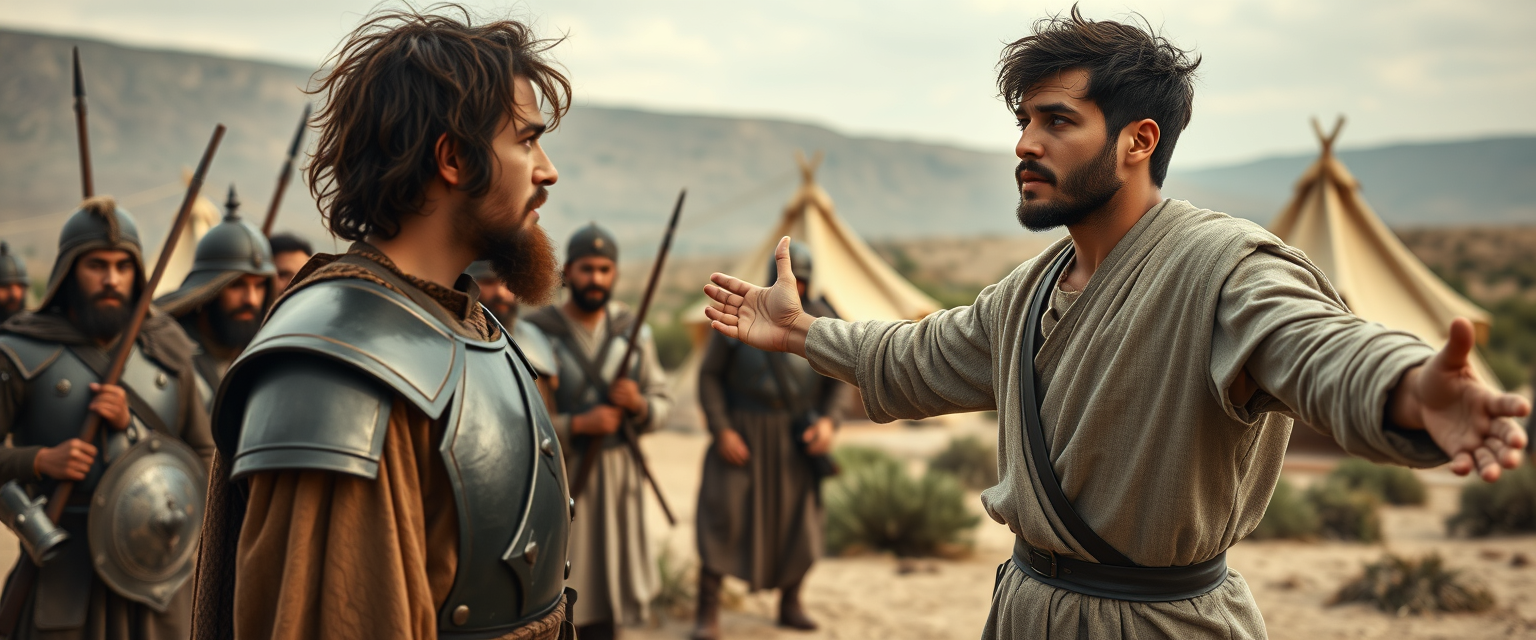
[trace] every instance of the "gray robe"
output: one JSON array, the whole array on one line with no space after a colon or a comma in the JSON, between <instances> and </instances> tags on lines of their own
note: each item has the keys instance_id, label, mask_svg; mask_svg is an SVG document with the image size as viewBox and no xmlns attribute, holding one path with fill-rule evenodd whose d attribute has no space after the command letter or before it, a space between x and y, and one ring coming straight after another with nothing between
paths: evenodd
<instances>
[{"instance_id":1,"label":"gray robe","mask_svg":"<svg viewBox=\"0 0 1536 640\"><path fill-rule=\"evenodd\" d=\"M1447 460L1426 434L1384 426L1386 397L1404 372L1433 356L1433 350L1415 337L1352 316L1323 274L1300 253L1252 223L1168 199L1151 210L1118 243L1046 337L1035 364L1044 393L1042 416L1054 471L1077 512L1102 538L1143 566L1183 566L1213 558L1250 533L1260 520L1279 474L1294 417L1325 430L1348 452L1374 460L1424 468ZM818 318L806 340L808 359L818 370L860 386L869 416L878 422L992 408L999 411L999 483L981 494L987 513L1033 546L1075 558L1093 560L1056 517L1033 478L1022 427L1019 369L1027 300L1046 267L1070 242L1066 238L981 293L973 305L935 313L918 322L844 322ZM1137 604L1086 596L1035 582L1009 563L1000 576L984 637L1207 637L1264 638L1264 624L1245 582L1235 570L1215 591L1186 601ZM1233 398L1233 389L1257 389L1248 398Z\"/></svg>"}]
</instances>

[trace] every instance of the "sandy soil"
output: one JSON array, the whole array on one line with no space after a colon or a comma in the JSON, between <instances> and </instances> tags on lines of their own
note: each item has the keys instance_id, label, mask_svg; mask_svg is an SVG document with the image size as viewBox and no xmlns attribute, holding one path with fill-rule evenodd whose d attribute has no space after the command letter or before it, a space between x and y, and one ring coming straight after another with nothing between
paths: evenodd
<instances>
[{"instance_id":1,"label":"sandy soil","mask_svg":"<svg viewBox=\"0 0 1536 640\"><path fill-rule=\"evenodd\" d=\"M1454 510L1460 479L1442 470L1420 472L1431 488L1429 505L1422 508L1388 508L1383 517L1388 542L1378 545L1336 543L1242 542L1230 552L1230 563L1247 577L1273 637L1280 640L1480 638L1536 638L1536 566L1514 568L1509 561L1517 551L1536 560L1536 536L1469 541L1446 538L1441 522ZM746 594L739 582L726 588L739 595L737 606L723 615L725 637L747 639L972 639L978 637L987 613L996 567L1010 554L1012 538L1007 529L984 518L975 535L975 552L967 559L905 562L882 556L823 559L811 572L806 586L809 611L824 627L816 633L781 631L773 625L777 597L771 593ZM1337 587L1387 550L1411 555L1439 551L1451 565L1477 575L1495 594L1499 608L1490 614L1395 617L1360 605L1329 607L1324 604ZM643 444L679 522L669 529L653 501L649 506L650 539L690 564L695 556L692 523L706 437L700 433L668 431L646 437ZM995 438L995 425L978 415L893 425L851 424L844 429L841 442L882 448L917 463L960 434ZM685 638L692 622L659 615L651 626L629 630L631 640ZM1327 467L1325 460L1295 458L1286 465L1289 477L1305 482ZM19 548L8 530L0 530L0 564L13 565ZM981 513L973 494L972 506Z\"/></svg>"}]
</instances>

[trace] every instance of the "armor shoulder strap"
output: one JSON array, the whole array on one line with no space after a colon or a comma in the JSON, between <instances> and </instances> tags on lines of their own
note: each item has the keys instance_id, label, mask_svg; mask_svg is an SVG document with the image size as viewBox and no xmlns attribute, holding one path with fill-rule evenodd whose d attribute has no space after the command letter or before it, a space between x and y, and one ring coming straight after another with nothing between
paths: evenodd
<instances>
[{"instance_id":1,"label":"armor shoulder strap","mask_svg":"<svg viewBox=\"0 0 1536 640\"><path fill-rule=\"evenodd\" d=\"M226 372L213 413L214 438L220 449L232 456L237 443L243 443L242 428L256 383L278 370L282 376L296 376L294 369L281 364L303 354L337 365L329 374L371 381L387 393L397 395L434 420L441 416L452 398L464 368L466 342L404 296L378 284L356 279L338 279L309 285L285 298L269 317L252 342ZM302 408L342 419L346 417L315 406ZM309 417L306 424L318 424L318 417Z\"/></svg>"},{"instance_id":2,"label":"armor shoulder strap","mask_svg":"<svg viewBox=\"0 0 1536 640\"><path fill-rule=\"evenodd\" d=\"M11 333L0 334L0 352L11 361L26 380L30 380L58 359L63 351L63 345L56 343L47 343Z\"/></svg>"},{"instance_id":3,"label":"armor shoulder strap","mask_svg":"<svg viewBox=\"0 0 1536 640\"><path fill-rule=\"evenodd\" d=\"M560 317L558 309L552 304L535 310L527 315L524 320L538 329L551 339L557 339L564 336L568 333L568 328Z\"/></svg>"},{"instance_id":4,"label":"armor shoulder strap","mask_svg":"<svg viewBox=\"0 0 1536 640\"><path fill-rule=\"evenodd\" d=\"M388 388L346 364L317 355L304 354L268 360L259 372L254 373L239 414L241 427L231 469L231 480L257 472L283 470L324 470L372 479L376 478L393 400Z\"/></svg>"}]
</instances>

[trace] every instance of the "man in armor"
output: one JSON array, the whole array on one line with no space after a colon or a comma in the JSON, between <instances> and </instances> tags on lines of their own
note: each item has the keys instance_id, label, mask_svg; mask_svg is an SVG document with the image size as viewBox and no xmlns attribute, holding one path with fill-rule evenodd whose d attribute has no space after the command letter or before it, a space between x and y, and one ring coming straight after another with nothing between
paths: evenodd
<instances>
[{"instance_id":1,"label":"man in armor","mask_svg":"<svg viewBox=\"0 0 1536 640\"><path fill-rule=\"evenodd\" d=\"M0 323L25 309L26 293L30 283L24 262L18 257L10 253L8 243L0 241Z\"/></svg>"},{"instance_id":2,"label":"man in armor","mask_svg":"<svg viewBox=\"0 0 1536 640\"><path fill-rule=\"evenodd\" d=\"M190 582L206 483L206 465L213 452L207 417L195 383L192 358L197 348L169 315L153 314L145 319L118 385L101 385L117 345L146 283L136 222L108 196L88 199L63 225L57 258L38 310L11 317L0 329L0 436L11 435L11 446L0 450L0 483L18 483L30 497L49 496L62 480L75 485L58 526L71 536L42 566L20 614L15 638L184 638L189 634L192 598ZM87 415L98 414L104 425L93 443L78 439Z\"/></svg>"},{"instance_id":3,"label":"man in armor","mask_svg":"<svg viewBox=\"0 0 1536 640\"><path fill-rule=\"evenodd\" d=\"M466 273L475 280L480 292L480 301L502 326L510 330L512 338L539 376L536 383L549 411L554 412L554 391L558 386L558 379L554 364L553 349L547 337L526 320L519 318L519 308L516 294L498 277L488 259L472 263Z\"/></svg>"},{"instance_id":4,"label":"man in armor","mask_svg":"<svg viewBox=\"0 0 1536 640\"><path fill-rule=\"evenodd\" d=\"M195 638L365 639L506 638L545 640L569 637L566 545L571 512L559 440L535 388L535 373L503 328L478 304L478 287L464 272L475 259L487 259L519 297L540 304L558 284L557 263L536 211L559 176L539 141L569 105L569 84L544 56L550 44L512 20L471 24L468 15L450 10L432 14L391 10L375 14L347 38L318 84L326 105L315 118L320 131L308 177L333 233L354 243L341 255L315 255L276 304L256 337L227 372L213 416L217 454L198 583Z\"/></svg>"},{"instance_id":5,"label":"man in armor","mask_svg":"<svg viewBox=\"0 0 1536 640\"><path fill-rule=\"evenodd\" d=\"M578 230L569 240L563 277L570 294L562 305L546 307L530 314L529 321L547 335L553 345L560 384L556 392L555 425L565 443L573 482L579 482L581 461L588 446L602 447L577 496L570 548L574 570L569 583L582 595L575 622L582 640L615 638L618 625L638 622L646 618L657 580L645 530L643 502L644 480L622 439L621 426L625 422L635 436L663 423L672 403L648 327L641 328L637 352L625 378L614 380L637 317L626 305L609 300L618 276L618 247L612 234L594 223Z\"/></svg>"},{"instance_id":6,"label":"man in armor","mask_svg":"<svg viewBox=\"0 0 1536 640\"><path fill-rule=\"evenodd\" d=\"M696 519L696 537L701 560L695 640L719 639L719 595L724 574L744 579L751 589L780 589L779 626L809 631L818 628L801 605L800 590L803 578L822 551L823 514L819 498L819 483L830 468L826 456L832 444L837 410L845 385L817 373L802 359L756 349L720 335L712 335L699 374L699 397L714 444L706 453ZM807 296L812 274L811 254L802 244L790 245L799 295L806 312L818 317L838 317L825 300ZM770 261L767 285L776 279L776 264Z\"/></svg>"},{"instance_id":7,"label":"man in armor","mask_svg":"<svg viewBox=\"0 0 1536 640\"><path fill-rule=\"evenodd\" d=\"M178 289L157 299L155 305L178 321L201 348L193 362L204 386L204 397L211 399L229 366L255 335L260 326L271 296L276 269L267 240L257 228L243 221L238 214L239 202L232 184L226 204L227 213L222 223L213 227L198 242L191 271Z\"/></svg>"},{"instance_id":8,"label":"man in armor","mask_svg":"<svg viewBox=\"0 0 1536 640\"><path fill-rule=\"evenodd\" d=\"M308 261L313 254L313 249L309 242L292 233L280 233L269 238L273 259L276 269L273 292L274 296L282 293L289 285L296 274Z\"/></svg>"}]
</instances>

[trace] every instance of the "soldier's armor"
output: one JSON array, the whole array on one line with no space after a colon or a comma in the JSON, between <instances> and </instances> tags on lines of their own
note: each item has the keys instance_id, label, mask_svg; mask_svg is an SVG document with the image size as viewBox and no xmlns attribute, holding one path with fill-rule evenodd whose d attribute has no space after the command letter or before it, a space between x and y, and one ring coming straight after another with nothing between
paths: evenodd
<instances>
[{"instance_id":1,"label":"soldier's armor","mask_svg":"<svg viewBox=\"0 0 1536 640\"><path fill-rule=\"evenodd\" d=\"M104 426L96 444L100 452L84 480L74 484L73 499L58 524L72 539L40 569L33 618L38 628L77 628L85 622L93 574L120 595L162 612L191 575L207 480L201 461L180 439L179 409L184 388L174 371L144 356L136 343L119 382L126 390L132 419L130 429L120 432ZM0 350L24 378L27 387L26 400L15 415L11 431L13 446L54 446L78 437L94 395L88 385L102 381L86 358L100 358L99 366L105 369L107 354L77 352L75 347L8 333L0 335ZM44 478L27 484L30 495L51 495L58 481ZM117 466L128 458L141 459L139 465ZM151 548L165 552L145 555Z\"/></svg>"},{"instance_id":2,"label":"soldier's armor","mask_svg":"<svg viewBox=\"0 0 1536 640\"><path fill-rule=\"evenodd\" d=\"M437 615L441 637L495 637L548 614L561 601L567 569L566 546L571 511L558 439L534 383L535 375L504 329L496 342L462 336L421 304L384 286L353 278L314 283L289 295L227 373L214 414L214 437L222 451L234 451L231 480L264 471L316 469L376 479L393 398L399 397L444 426L440 452L452 484L459 527L459 553L454 585Z\"/></svg>"},{"instance_id":3,"label":"soldier's armor","mask_svg":"<svg viewBox=\"0 0 1536 640\"><path fill-rule=\"evenodd\" d=\"M600 350L597 355L603 361L590 363L602 379L593 380L583 363L588 359L572 341L564 320L557 316L558 310L552 307L541 309L530 317L529 321L545 333L549 340L560 382L554 393L554 404L558 413L569 415L581 414L603 403L628 344L628 336L633 327L634 316L626 310L619 311L610 305L608 312L611 322L608 326L609 343L605 354ZM617 432L603 437L603 449L624 446L623 436ZM642 366L639 361L641 354L637 352L627 374L629 378L639 382ZM639 340L642 345L650 338L649 326L642 326ZM573 444L574 449L583 449L590 438L579 438Z\"/></svg>"},{"instance_id":4,"label":"soldier's armor","mask_svg":"<svg viewBox=\"0 0 1536 640\"><path fill-rule=\"evenodd\" d=\"M790 393L803 398L813 395L823 383L823 377L815 371L804 358L787 357L783 354L774 354L746 346L732 339L728 347L732 350L724 381L727 403L732 409L759 412L790 411L788 404ZM794 388L781 391L768 358L782 358L782 367Z\"/></svg>"}]
</instances>

